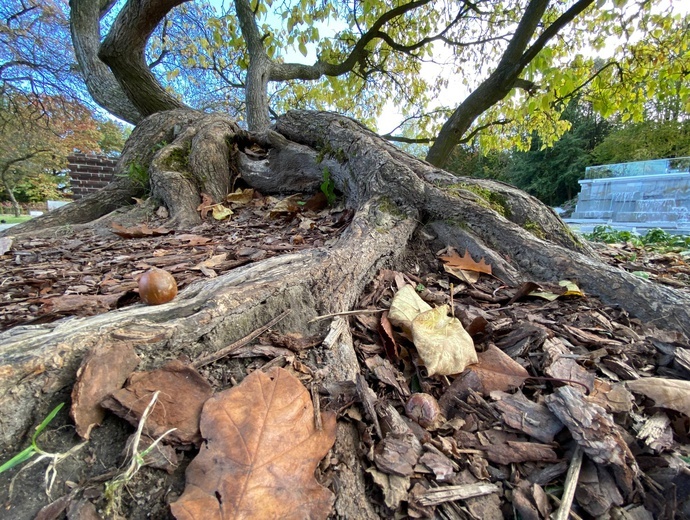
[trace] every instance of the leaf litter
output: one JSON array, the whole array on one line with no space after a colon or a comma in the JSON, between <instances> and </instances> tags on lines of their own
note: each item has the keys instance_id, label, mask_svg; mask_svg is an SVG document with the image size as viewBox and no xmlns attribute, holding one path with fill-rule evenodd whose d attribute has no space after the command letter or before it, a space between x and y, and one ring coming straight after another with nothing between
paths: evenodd
<instances>
[{"instance_id":1,"label":"leaf litter","mask_svg":"<svg viewBox=\"0 0 690 520\"><path fill-rule=\"evenodd\" d=\"M582 518L681 518L690 515L689 339L642 322L579 291L574 281L552 285L539 281L519 287L506 287L466 252L457 268L480 275L473 282L456 286L440 264L421 272L381 271L361 297L361 311L377 311L348 318L361 368L355 381L319 387L319 340L269 332L194 371L183 359L166 368L132 374L124 389L113 389L103 403L137 425L153 391L163 403L142 436L141 449L157 443L162 451L145 463L162 470L143 468L128 485L132 498L123 497L127 516L147 515L155 505L149 489L159 473L171 472L181 496L168 499L177 518L267 517L307 511L312 518L334 517L332 503L338 492L338 457L323 458L333 443L336 420L356 426L361 441L356 457L367 476L366 494L379 517L502 518L517 511L523 518L545 518L563 506ZM238 193L234 216L222 221L209 220L194 230L124 240L85 234L66 240L17 240L1 259L10 292L3 297L1 323L5 328L28 322L52 297L116 295L115 305L124 304L135 274L152 265L168 268L181 284L297 247L293 235L305 238L304 247L320 246L340 229L342 215L328 211L294 219L301 206L291 199L275 210L257 194ZM56 502L56 508L75 510L103 500L96 488L77 487ZM47 321L81 311L55 305L42 315ZM532 295L536 288L549 289L558 299L547 302ZM87 416L76 423L83 434L100 421ZM74 399L73 406L102 399L82 388L88 397ZM170 416L192 410L199 412L180 424ZM162 383L165 371L184 373L183 379ZM201 390L180 392L182 381L194 380ZM182 404L181 394L199 394L193 405ZM101 376L92 376L96 382L80 381L77 386L105 385ZM303 383L320 388L321 398L310 396ZM458 342L465 359L456 364ZM183 433L161 434L178 427Z\"/></svg>"}]
</instances>

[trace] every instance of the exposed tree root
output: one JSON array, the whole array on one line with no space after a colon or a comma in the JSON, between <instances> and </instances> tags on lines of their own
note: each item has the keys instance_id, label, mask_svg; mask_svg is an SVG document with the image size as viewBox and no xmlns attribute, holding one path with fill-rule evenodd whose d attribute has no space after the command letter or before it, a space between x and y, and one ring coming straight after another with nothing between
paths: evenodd
<instances>
[{"instance_id":1,"label":"exposed tree root","mask_svg":"<svg viewBox=\"0 0 690 520\"><path fill-rule=\"evenodd\" d=\"M497 276L509 283L572 279L585 290L642 318L690 334L690 298L681 293L640 279L598 261L587 246L574 237L555 214L531 196L498 182L457 178L395 148L354 121L328 113L293 112L279 119L274 131L255 136L242 131L228 118L178 110L149 117L133 133L118 167L122 171L135 161L149 169L152 193L165 204L178 228L200 221L196 209L203 191L220 201L231 189L237 172L245 182L266 193L317 190L326 169L348 207L356 210L354 220L333 245L268 259L186 287L172 303L151 307L137 305L86 318L73 318L48 325L17 327L0 334L0 444L10 446L28 430L33 417L45 412L48 405L35 396L49 394L73 382L80 359L88 349L100 343L133 342L149 369L184 354L193 359L217 351L289 308L292 312L277 328L309 334L325 332L326 322L309 323L316 315L351 310L364 287L381 267L394 266L412 246L435 250L450 245L492 263ZM97 195L15 231L35 230L37 225L62 225L97 218L92 208L101 200L104 209L123 204L137 191L123 180ZM358 366L347 331L341 331L324 346L323 355L333 379L353 379ZM340 447L345 454L355 432L340 432ZM361 489L363 480L355 471L351 476L352 485ZM343 511L354 505L341 504ZM343 321L337 317L332 327Z\"/></svg>"}]
</instances>

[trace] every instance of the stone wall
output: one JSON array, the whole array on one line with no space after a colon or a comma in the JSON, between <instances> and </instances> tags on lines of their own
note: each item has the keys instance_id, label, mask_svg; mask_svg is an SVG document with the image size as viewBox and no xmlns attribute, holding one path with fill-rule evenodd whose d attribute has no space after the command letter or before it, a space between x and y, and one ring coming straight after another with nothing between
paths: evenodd
<instances>
[{"instance_id":1,"label":"stone wall","mask_svg":"<svg viewBox=\"0 0 690 520\"><path fill-rule=\"evenodd\" d=\"M74 200L80 199L86 195L100 190L113 180L114 173L117 162L117 158L111 158L104 155L86 154L76 153L68 157L68 164L70 172L71 182L71 188Z\"/></svg>"},{"instance_id":2,"label":"stone wall","mask_svg":"<svg viewBox=\"0 0 690 520\"><path fill-rule=\"evenodd\" d=\"M579 180L581 187L576 210L572 215L572 219L601 219L617 223L645 224L655 227L665 227L665 225L688 225L690 221L690 173L683 172L661 175L592 179Z\"/></svg>"}]
</instances>

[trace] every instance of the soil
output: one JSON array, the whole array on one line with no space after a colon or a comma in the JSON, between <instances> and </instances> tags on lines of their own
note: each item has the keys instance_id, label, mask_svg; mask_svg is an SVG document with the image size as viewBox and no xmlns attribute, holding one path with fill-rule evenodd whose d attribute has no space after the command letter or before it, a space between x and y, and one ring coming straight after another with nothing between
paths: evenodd
<instances>
[{"instance_id":1,"label":"soil","mask_svg":"<svg viewBox=\"0 0 690 520\"><path fill-rule=\"evenodd\" d=\"M436 505L436 513L448 518L512 517L517 510L524 519L533 509L537 516L556 508L576 443L565 428L548 444L555 457L499 460L480 440L499 431L507 436L506 447L531 440L523 430L505 425L493 399L477 388L462 395L462 404L450 405L457 390L450 377L428 377L411 341L398 329L383 334L380 310L389 308L396 291L410 283L431 306L450 304L481 353L497 347L533 376L519 386L526 399L539 404L565 384L577 388L591 377L618 388L626 381L652 376L684 380L690 379L688 359L675 353L690 350L690 342L681 334L664 331L663 322L644 323L587 295L562 296L552 301L528 295L524 287L509 287L497 278L484 274L474 283L450 276L431 252L421 246L407 258L401 271L381 271L362 295L357 309L375 311L348 316L362 375L380 403L389 403L404 415L403 405L410 393L423 392L440 400L448 423L441 428L422 428L408 420L412 432L435 450L443 464L449 464L451 476L444 476L432 465L416 464L404 499L392 504L384 489L367 476L367 497L380 518L433 514L435 506L424 506L416 497L435 486L485 481L499 485L499 493ZM251 204L236 209L231 219L216 222L210 215L202 225L190 230L159 230L160 235L123 238L112 233L81 232L48 238L16 240L0 260L3 295L0 304L0 329L101 312L138 302L136 278L152 265L171 271L181 289L200 277L215 277L238 266L285 252L326 244L347 224L348 214L339 208L312 212L292 211L268 215L275 202L256 195ZM48 495L44 481L46 462L0 474L0 518L20 520L34 518L89 519L90 503L102 518L108 506L103 484L113 478L124 463L123 449L134 427L110 413L84 446L57 466L57 477ZM690 478L687 470L690 442L687 434L690 418L676 410L655 407L653 402L636 393L628 411L608 410L640 466L641 484L625 500L609 499L615 477L601 478L600 488L608 487L609 495L589 488L589 496L609 502L606 511L636 509L660 518L690 518ZM287 356L282 352L284 336L266 333L247 346L246 358L226 357L198 370L217 391L238 385L249 372L276 365L291 369L305 384L318 381L317 373L326 369L321 342ZM184 491L184 472L196 450L178 450L179 463L172 473L144 466L128 483L113 517L132 519L172 519L169 506ZM322 409L336 410L340 421L354 423L361 435L358 457L364 468L375 468L376 427L354 389L322 389ZM634 262L614 248L600 248L603 258L630 271L648 270L654 279L688 291L690 272L681 255L637 255ZM65 408L36 441L46 452L64 453L81 442ZM662 444L647 443L637 435L644 422L658 412L668 417L667 438ZM547 352L550 340L558 341L578 364L568 378L553 376L554 359ZM319 468L319 480L337 494L337 459L326 457ZM71 400L69 386L44 397L50 407ZM583 518L591 517L593 509L581 495L572 509ZM6 461L30 443L26 437L0 455ZM671 460L686 460L686 471L671 471ZM145 223L148 231L164 226L163 218ZM557 285L539 284L544 291L563 292ZM265 347L265 356L251 350L256 344ZM54 511L40 510L55 500ZM69 305L65 296L77 297Z\"/></svg>"}]
</instances>

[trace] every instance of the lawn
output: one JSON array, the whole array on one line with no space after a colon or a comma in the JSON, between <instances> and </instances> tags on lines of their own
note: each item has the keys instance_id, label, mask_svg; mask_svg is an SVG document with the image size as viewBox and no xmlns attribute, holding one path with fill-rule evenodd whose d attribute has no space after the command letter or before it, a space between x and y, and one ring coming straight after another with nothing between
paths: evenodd
<instances>
[{"instance_id":1,"label":"lawn","mask_svg":"<svg viewBox=\"0 0 690 520\"><path fill-rule=\"evenodd\" d=\"M5 221L0 223L9 224L14 224L23 222L33 217L26 215L21 215L18 217L16 217L12 214L0 214L0 221Z\"/></svg>"}]
</instances>

